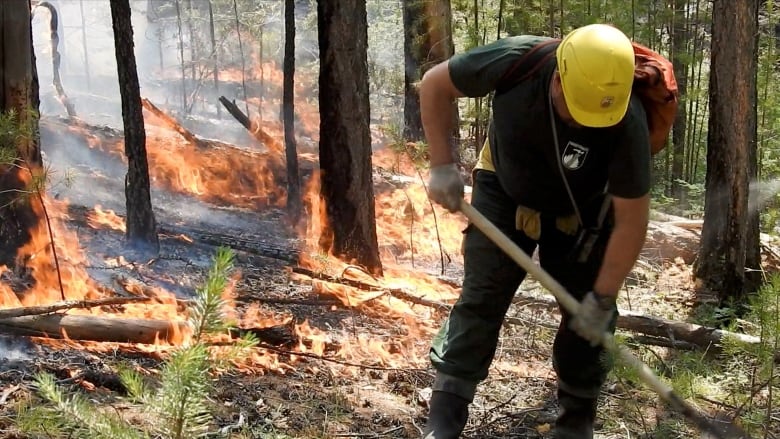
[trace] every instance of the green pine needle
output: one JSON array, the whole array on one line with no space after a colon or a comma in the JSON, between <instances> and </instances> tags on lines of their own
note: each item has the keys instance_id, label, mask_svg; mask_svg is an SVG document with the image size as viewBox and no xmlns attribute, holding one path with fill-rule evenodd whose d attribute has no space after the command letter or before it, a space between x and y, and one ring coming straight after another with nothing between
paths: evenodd
<instances>
[{"instance_id":1,"label":"green pine needle","mask_svg":"<svg viewBox=\"0 0 780 439\"><path fill-rule=\"evenodd\" d=\"M57 385L53 376L47 373L37 374L35 380L39 394L53 405L49 414L57 419L59 426L69 427L71 431L82 432L76 437L89 437L99 439L137 439L146 438L146 435L134 429L116 415L110 412L105 412L98 409L81 395L77 393L68 395Z\"/></svg>"},{"instance_id":2,"label":"green pine needle","mask_svg":"<svg viewBox=\"0 0 780 439\"><path fill-rule=\"evenodd\" d=\"M207 431L211 418L206 402L211 388L209 373L211 367L208 350L203 344L195 344L175 352L166 363L162 371L161 385L156 399L153 403L155 410L164 421L161 425L161 432L165 437L176 439L201 435Z\"/></svg>"},{"instance_id":3,"label":"green pine needle","mask_svg":"<svg viewBox=\"0 0 780 439\"><path fill-rule=\"evenodd\" d=\"M195 342L200 341L202 336L206 334L224 331L227 326L225 322L223 309L225 305L222 295L228 284L230 272L233 268L234 254L230 248L221 247L217 251L206 279L205 284L197 289L194 304L191 310L190 321L193 329Z\"/></svg>"}]
</instances>

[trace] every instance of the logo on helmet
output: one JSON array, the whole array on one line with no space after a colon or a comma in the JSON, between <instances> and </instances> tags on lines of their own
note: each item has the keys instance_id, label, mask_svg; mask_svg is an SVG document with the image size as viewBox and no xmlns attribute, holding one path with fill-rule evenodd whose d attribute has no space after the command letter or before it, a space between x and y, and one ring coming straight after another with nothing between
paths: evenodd
<instances>
[{"instance_id":1,"label":"logo on helmet","mask_svg":"<svg viewBox=\"0 0 780 439\"><path fill-rule=\"evenodd\" d=\"M607 108L613 105L615 101L615 97L613 96L607 96L603 97L600 103L600 107L603 108Z\"/></svg>"}]
</instances>

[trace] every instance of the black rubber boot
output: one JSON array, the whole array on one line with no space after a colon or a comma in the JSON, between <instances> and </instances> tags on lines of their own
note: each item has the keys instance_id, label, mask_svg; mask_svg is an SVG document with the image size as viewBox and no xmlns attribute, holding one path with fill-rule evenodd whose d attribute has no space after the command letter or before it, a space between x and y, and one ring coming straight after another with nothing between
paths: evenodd
<instances>
[{"instance_id":1,"label":"black rubber boot","mask_svg":"<svg viewBox=\"0 0 780 439\"><path fill-rule=\"evenodd\" d=\"M596 417L597 403L597 399L593 398L581 398L558 389L558 399L560 410L559 415L556 421L554 439L592 439L594 422Z\"/></svg>"},{"instance_id":2,"label":"black rubber boot","mask_svg":"<svg viewBox=\"0 0 780 439\"><path fill-rule=\"evenodd\" d=\"M466 424L468 416L468 409L469 401L459 396L452 393L440 391L434 391L430 399L428 419L423 434L423 439L458 439Z\"/></svg>"}]
</instances>

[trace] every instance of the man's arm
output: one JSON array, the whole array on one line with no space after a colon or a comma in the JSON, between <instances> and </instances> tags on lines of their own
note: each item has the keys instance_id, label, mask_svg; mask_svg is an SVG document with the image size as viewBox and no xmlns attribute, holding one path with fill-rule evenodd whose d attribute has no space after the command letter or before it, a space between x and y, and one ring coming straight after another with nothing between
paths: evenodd
<instances>
[{"instance_id":1,"label":"man's arm","mask_svg":"<svg viewBox=\"0 0 780 439\"><path fill-rule=\"evenodd\" d=\"M606 249L604 260L594 286L594 291L601 295L616 297L626 277L634 265L645 242L649 213L649 194L638 198L633 199L613 197L615 224Z\"/></svg>"},{"instance_id":2,"label":"man's arm","mask_svg":"<svg viewBox=\"0 0 780 439\"><path fill-rule=\"evenodd\" d=\"M455 153L451 140L455 120L453 100L465 96L454 85L450 76L447 60L426 71L419 88L421 118L429 148L430 163L432 167L456 162Z\"/></svg>"}]
</instances>

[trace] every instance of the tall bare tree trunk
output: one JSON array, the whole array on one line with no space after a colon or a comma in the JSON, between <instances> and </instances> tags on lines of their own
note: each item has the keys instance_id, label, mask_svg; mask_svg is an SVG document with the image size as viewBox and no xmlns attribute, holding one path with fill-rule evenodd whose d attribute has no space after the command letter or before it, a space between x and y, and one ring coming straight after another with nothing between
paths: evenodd
<instances>
[{"instance_id":1,"label":"tall bare tree trunk","mask_svg":"<svg viewBox=\"0 0 780 439\"><path fill-rule=\"evenodd\" d=\"M701 248L694 272L704 288L718 289L721 299L743 299L745 294L756 286L756 279L745 272L752 269L758 274L759 235L757 213L748 211L749 184L756 177L757 103L757 88L758 0L713 0L713 13L710 87L710 113L708 139L705 209Z\"/></svg>"},{"instance_id":2,"label":"tall bare tree trunk","mask_svg":"<svg viewBox=\"0 0 780 439\"><path fill-rule=\"evenodd\" d=\"M689 64L688 42L689 38L687 12L687 0L670 0L670 7L673 8L674 14L672 18L671 35L672 46L670 51L679 94L682 99L687 99L687 88ZM685 149L686 141L687 119L686 105L683 101L678 107L678 112L674 123L672 137L672 163L669 181L671 196L677 200L679 207L686 208L686 193L681 183L684 179Z\"/></svg>"},{"instance_id":3,"label":"tall bare tree trunk","mask_svg":"<svg viewBox=\"0 0 780 439\"><path fill-rule=\"evenodd\" d=\"M125 179L126 213L126 237L129 243L150 245L157 249L159 245L154 214L151 203L145 131L135 57L129 0L111 0L110 5L111 9L124 129L125 152L128 162L128 172Z\"/></svg>"},{"instance_id":4,"label":"tall bare tree trunk","mask_svg":"<svg viewBox=\"0 0 780 439\"><path fill-rule=\"evenodd\" d=\"M424 138L420 112L419 96L415 85L430 68L443 61L449 59L454 53L454 47L452 33L452 16L450 0L402 0L404 32L404 57L405 61L404 90L404 139L416 141ZM453 103L453 107L456 115L457 106Z\"/></svg>"},{"instance_id":5,"label":"tall bare tree trunk","mask_svg":"<svg viewBox=\"0 0 780 439\"><path fill-rule=\"evenodd\" d=\"M0 265L15 266L17 251L31 239L31 229L43 219L40 200L34 193L31 187L42 172L42 160L39 143L38 114L39 105L38 84L32 40L30 4L28 0L2 0L0 4L0 112L5 119L13 115L15 133L0 133Z\"/></svg>"},{"instance_id":6,"label":"tall bare tree trunk","mask_svg":"<svg viewBox=\"0 0 780 439\"><path fill-rule=\"evenodd\" d=\"M369 127L370 114L367 57L367 21L365 0L318 0L318 32L320 55L320 74L319 78L321 191L326 203L331 235L321 235L320 244L324 250L332 249L333 253L347 260L354 260L376 274L382 273L377 241L371 160L371 141Z\"/></svg>"},{"instance_id":7,"label":"tall bare tree trunk","mask_svg":"<svg viewBox=\"0 0 780 439\"><path fill-rule=\"evenodd\" d=\"M216 43L215 32L213 8L211 0L206 0L207 2L209 18L209 25L211 48L212 53L211 54L212 70L214 86L214 96L220 96L219 85L219 79L218 75L219 67L219 63L218 48ZM217 118L221 120L221 105L216 105L217 113Z\"/></svg>"},{"instance_id":8,"label":"tall bare tree trunk","mask_svg":"<svg viewBox=\"0 0 780 439\"><path fill-rule=\"evenodd\" d=\"M294 86L295 64L295 0L285 0L284 18L285 22L285 48L283 66L283 122L288 179L287 204L288 211L293 222L297 223L300 218L302 204L296 141L295 137L294 114Z\"/></svg>"}]
</instances>

